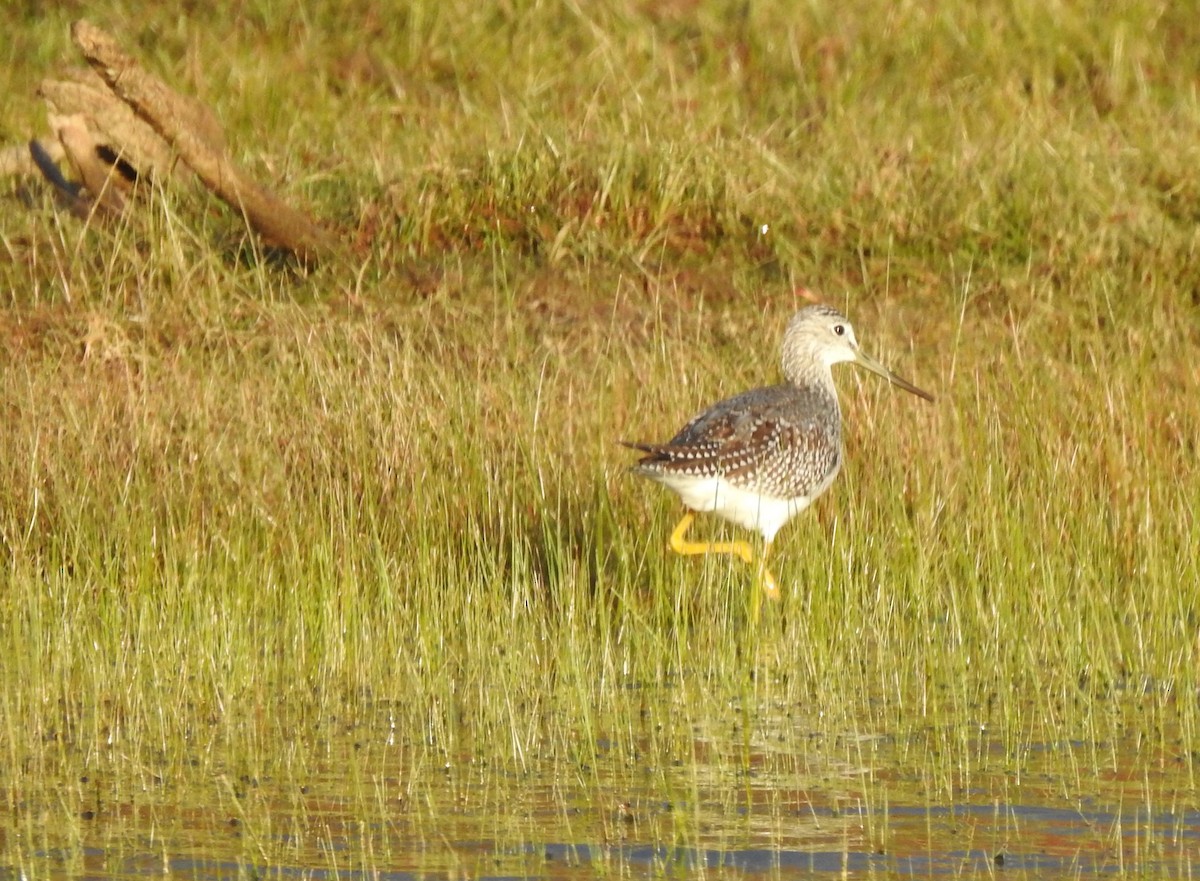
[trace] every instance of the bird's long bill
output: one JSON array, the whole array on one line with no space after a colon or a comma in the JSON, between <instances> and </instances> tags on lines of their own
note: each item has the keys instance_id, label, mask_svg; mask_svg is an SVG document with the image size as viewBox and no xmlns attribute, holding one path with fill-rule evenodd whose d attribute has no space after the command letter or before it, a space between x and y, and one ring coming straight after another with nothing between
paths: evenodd
<instances>
[{"instance_id":1,"label":"bird's long bill","mask_svg":"<svg viewBox=\"0 0 1200 881\"><path fill-rule=\"evenodd\" d=\"M930 402L934 401L933 395L917 387L893 373L888 368L856 348L855 353L858 364L884 378L901 388Z\"/></svg>"}]
</instances>

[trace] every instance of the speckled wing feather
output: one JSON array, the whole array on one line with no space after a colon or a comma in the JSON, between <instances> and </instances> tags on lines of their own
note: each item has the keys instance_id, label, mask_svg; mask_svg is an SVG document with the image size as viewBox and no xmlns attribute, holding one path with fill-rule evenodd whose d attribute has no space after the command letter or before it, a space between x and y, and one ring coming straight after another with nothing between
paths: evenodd
<instances>
[{"instance_id":1,"label":"speckled wing feather","mask_svg":"<svg viewBox=\"0 0 1200 881\"><path fill-rule=\"evenodd\" d=\"M665 444L628 444L649 454L640 460L635 470L647 477L678 475L704 477L721 476L736 486L782 498L808 496L829 484L840 465L840 421L836 402L811 391L787 385L752 390L716 404L690 421L672 440Z\"/></svg>"}]
</instances>

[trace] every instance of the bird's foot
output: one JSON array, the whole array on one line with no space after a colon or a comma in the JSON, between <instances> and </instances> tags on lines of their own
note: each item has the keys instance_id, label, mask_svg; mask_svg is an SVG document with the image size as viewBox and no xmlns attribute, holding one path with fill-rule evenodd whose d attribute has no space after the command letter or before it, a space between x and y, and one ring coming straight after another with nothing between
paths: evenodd
<instances>
[{"instance_id":1,"label":"bird's foot","mask_svg":"<svg viewBox=\"0 0 1200 881\"><path fill-rule=\"evenodd\" d=\"M781 599L781 593L777 581L771 572L764 565L760 569L758 580L763 592L770 601L777 602Z\"/></svg>"}]
</instances>

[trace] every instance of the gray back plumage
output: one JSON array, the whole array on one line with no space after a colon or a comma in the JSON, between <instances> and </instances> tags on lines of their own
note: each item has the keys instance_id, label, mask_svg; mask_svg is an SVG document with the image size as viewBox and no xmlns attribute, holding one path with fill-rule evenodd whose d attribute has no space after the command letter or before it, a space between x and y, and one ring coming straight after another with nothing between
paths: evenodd
<instances>
[{"instance_id":1,"label":"gray back plumage","mask_svg":"<svg viewBox=\"0 0 1200 881\"><path fill-rule=\"evenodd\" d=\"M802 309L789 323L782 345L782 365L788 383L750 390L719 402L695 417L666 444L627 444L646 453L634 470L647 478L663 481L673 477L721 477L738 487L782 499L814 498L832 482L841 467L841 423L840 410L829 364L825 358L831 323L844 323L852 341L852 330L838 311L821 305Z\"/></svg>"},{"instance_id":2,"label":"gray back plumage","mask_svg":"<svg viewBox=\"0 0 1200 881\"><path fill-rule=\"evenodd\" d=\"M736 486L780 498L812 497L824 489L835 476L841 464L840 414L836 398L828 395L825 389L787 384L748 391L720 402L693 419L667 444L632 444L648 454L635 466L638 473L653 479L675 474L700 478L721 476Z\"/></svg>"}]
</instances>

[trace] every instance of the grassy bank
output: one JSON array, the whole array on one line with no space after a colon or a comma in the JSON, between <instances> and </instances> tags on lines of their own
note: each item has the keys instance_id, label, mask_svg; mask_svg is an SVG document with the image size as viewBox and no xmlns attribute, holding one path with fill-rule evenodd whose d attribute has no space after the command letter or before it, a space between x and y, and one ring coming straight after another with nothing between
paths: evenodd
<instances>
[{"instance_id":1,"label":"grassy bank","mask_svg":"<svg viewBox=\"0 0 1200 881\"><path fill-rule=\"evenodd\" d=\"M394 737L431 757L478 753L503 766L660 737L667 752L704 721L791 709L812 730L893 732L946 723L947 751L927 760L930 780L951 790L966 761L950 747L984 724L1011 742L1103 739L1132 725L1182 743L1197 733L1200 348L1200 26L1190 14L1134 3L1117 12L1035 4L853 4L792 10L790 4L412 5L311 4L294 16L261 1L190 18L113 2L87 14L117 31L169 80L218 108L239 158L345 232L355 255L305 276L254 261L237 225L195 193L156 193L136 223L95 229L55 211L41 188L6 183L0 229L0 563L0 730L9 807L37 802L44 781L98 767L127 788L146 773L200 780L276 764L285 733L316 745L328 727L391 707ZM678 511L672 498L629 477L618 438L663 439L706 402L777 376L777 342L804 286L848 311L866 348L939 397L932 407L844 369L848 466L825 500L780 536L774 561L788 597L757 629L748 624L749 573L727 561L670 558L663 546ZM4 10L5 142L42 127L31 88L71 55L63 7L46 14Z\"/></svg>"}]
</instances>

